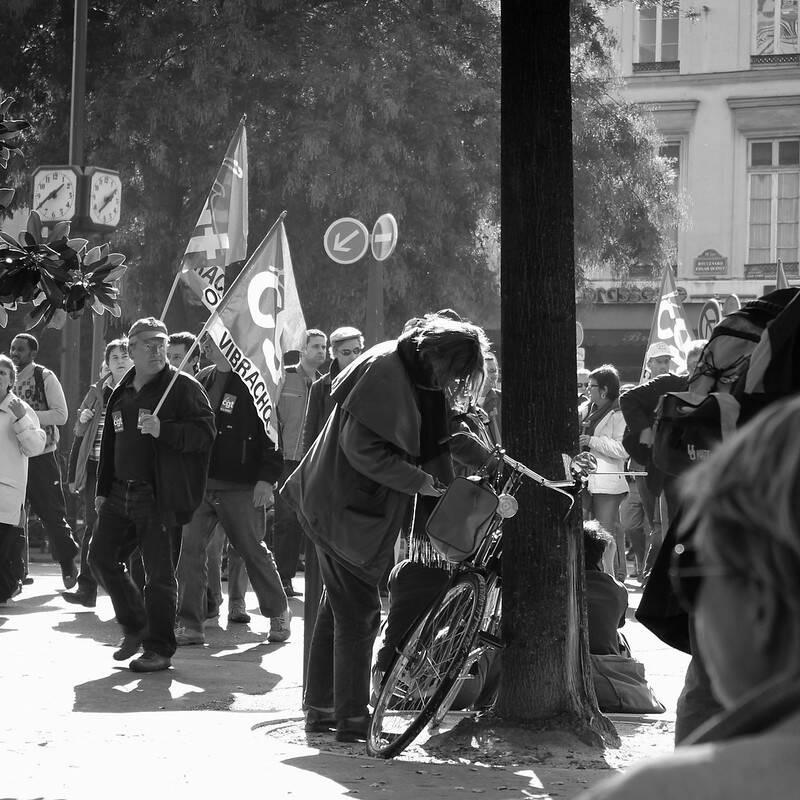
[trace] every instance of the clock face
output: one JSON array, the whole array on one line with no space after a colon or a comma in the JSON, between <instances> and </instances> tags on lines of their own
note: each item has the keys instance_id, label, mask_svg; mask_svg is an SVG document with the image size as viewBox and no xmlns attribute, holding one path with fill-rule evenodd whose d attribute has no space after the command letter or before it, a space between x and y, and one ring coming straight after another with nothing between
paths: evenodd
<instances>
[{"instance_id":1,"label":"clock face","mask_svg":"<svg viewBox=\"0 0 800 800\"><path fill-rule=\"evenodd\" d=\"M119 174L102 170L97 170L92 173L90 181L89 219L92 223L112 227L119 225L121 209L121 180Z\"/></svg>"},{"instance_id":2,"label":"clock face","mask_svg":"<svg viewBox=\"0 0 800 800\"><path fill-rule=\"evenodd\" d=\"M36 171L33 176L33 209L37 211L42 220L47 222L72 220L76 213L78 182L78 176L73 170L59 167L46 167Z\"/></svg>"}]
</instances>

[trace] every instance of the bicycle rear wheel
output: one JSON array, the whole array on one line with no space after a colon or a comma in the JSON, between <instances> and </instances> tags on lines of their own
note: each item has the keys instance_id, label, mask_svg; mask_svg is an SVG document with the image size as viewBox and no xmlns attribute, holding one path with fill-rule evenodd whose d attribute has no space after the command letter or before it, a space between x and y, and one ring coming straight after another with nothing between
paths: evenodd
<instances>
[{"instance_id":1,"label":"bicycle rear wheel","mask_svg":"<svg viewBox=\"0 0 800 800\"><path fill-rule=\"evenodd\" d=\"M485 579L480 573L469 572L462 575L412 631L398 652L384 679L373 713L367 739L367 751L374 756L388 758L398 754L415 738L449 693L470 653L481 622L486 601Z\"/></svg>"}]
</instances>

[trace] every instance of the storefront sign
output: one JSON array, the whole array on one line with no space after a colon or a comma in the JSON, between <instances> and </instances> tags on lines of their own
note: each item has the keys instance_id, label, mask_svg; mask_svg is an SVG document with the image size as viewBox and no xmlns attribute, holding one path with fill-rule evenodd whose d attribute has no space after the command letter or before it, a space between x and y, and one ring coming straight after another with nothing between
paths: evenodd
<instances>
[{"instance_id":1,"label":"storefront sign","mask_svg":"<svg viewBox=\"0 0 800 800\"><path fill-rule=\"evenodd\" d=\"M713 249L706 249L694 260L694 270L696 275L706 275L727 274L728 270L728 259Z\"/></svg>"},{"instance_id":2,"label":"storefront sign","mask_svg":"<svg viewBox=\"0 0 800 800\"><path fill-rule=\"evenodd\" d=\"M620 287L600 288L584 287L582 297L577 297L578 301L582 300L594 303L654 303L659 300L659 288L655 286L645 286L628 285ZM688 295L684 287L678 286L677 292L681 302L686 302Z\"/></svg>"}]
</instances>

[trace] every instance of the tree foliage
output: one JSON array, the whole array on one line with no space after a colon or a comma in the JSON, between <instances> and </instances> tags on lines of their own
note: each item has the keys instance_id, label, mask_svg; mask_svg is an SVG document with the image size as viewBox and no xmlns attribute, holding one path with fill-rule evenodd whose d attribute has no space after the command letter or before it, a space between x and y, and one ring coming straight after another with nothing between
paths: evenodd
<instances>
[{"instance_id":1,"label":"tree foliage","mask_svg":"<svg viewBox=\"0 0 800 800\"><path fill-rule=\"evenodd\" d=\"M356 216L369 227L379 215L390 210L398 219L401 243L386 268L387 332L396 331L407 317L448 304L479 321L496 326L499 301L498 276L491 271L479 231L496 218L499 175L499 20L479 2L422 0L404 3L385 0L210 2L139 0L96 0L90 11L87 84L88 132L86 163L118 168L125 178L123 222L114 235L114 246L129 255L123 303L127 315L158 311L240 114L247 113L250 174L250 250L282 210L288 209L287 224L301 299L310 325L363 324L366 289L366 262L348 268L332 264L322 250L323 232L337 216ZM16 20L12 36L23 45L14 56L6 52L0 63L1 89L15 94L37 130L27 141L28 165L16 164L18 184L32 164L66 162L72 2L51 0L30 5Z\"/></svg>"},{"instance_id":2,"label":"tree foliage","mask_svg":"<svg viewBox=\"0 0 800 800\"><path fill-rule=\"evenodd\" d=\"M680 198L676 197L673 187L674 175L669 161L658 154L660 139L650 114L621 98L621 84L613 59L615 42L602 21L602 7L618 4L618 0L572 0L571 6L575 235L577 279L593 268L610 268L616 274L623 275L631 265L643 264L655 267L673 263L675 258L673 232L681 216Z\"/></svg>"}]
</instances>

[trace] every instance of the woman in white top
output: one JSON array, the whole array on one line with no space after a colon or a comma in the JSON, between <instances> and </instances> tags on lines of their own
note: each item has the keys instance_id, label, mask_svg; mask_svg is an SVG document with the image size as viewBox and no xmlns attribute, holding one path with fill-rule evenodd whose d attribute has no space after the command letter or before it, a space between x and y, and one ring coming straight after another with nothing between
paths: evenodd
<instances>
[{"instance_id":1,"label":"woman in white top","mask_svg":"<svg viewBox=\"0 0 800 800\"><path fill-rule=\"evenodd\" d=\"M0 354L0 603L5 602L20 591L24 568L22 557L24 537L21 525L22 509L25 497L27 481L28 458L39 454L44 450L46 436L38 421L36 414L29 405L15 395L11 390L16 381L16 367L8 356Z\"/></svg>"},{"instance_id":2,"label":"woman in white top","mask_svg":"<svg viewBox=\"0 0 800 800\"><path fill-rule=\"evenodd\" d=\"M598 465L597 474L589 475L588 490L584 494L584 519L595 519L613 536L617 550L609 555L603 566L620 581L625 582L627 575L624 534L619 521L619 511L620 505L628 490L627 482L623 474L628 454L622 444L626 423L619 406L620 378L615 366L607 364L591 371L588 382L589 401L581 407L581 432L579 443L582 450L591 452L597 459Z\"/></svg>"}]
</instances>

